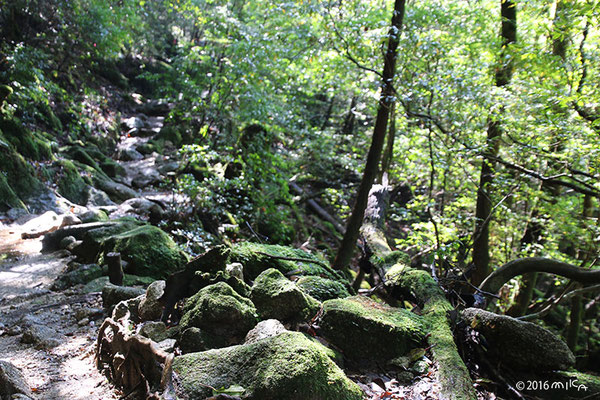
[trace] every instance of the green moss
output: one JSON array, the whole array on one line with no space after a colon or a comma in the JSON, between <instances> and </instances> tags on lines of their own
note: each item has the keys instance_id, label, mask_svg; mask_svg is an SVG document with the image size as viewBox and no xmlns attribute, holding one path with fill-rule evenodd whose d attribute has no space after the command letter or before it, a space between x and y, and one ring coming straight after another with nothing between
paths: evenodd
<instances>
[{"instance_id":1,"label":"green moss","mask_svg":"<svg viewBox=\"0 0 600 400\"><path fill-rule=\"evenodd\" d=\"M8 142L10 142L21 155L32 160L45 160L50 159L52 154L48 141L38 135L35 135L29 130L25 126L20 120L14 117L12 118L0 117L0 128Z\"/></svg>"},{"instance_id":2,"label":"green moss","mask_svg":"<svg viewBox=\"0 0 600 400\"><path fill-rule=\"evenodd\" d=\"M298 288L295 283L291 281L284 276L276 269L268 269L258 276L251 291L250 297L256 306L261 318L266 319L274 318L283 321L305 321L310 319L317 313L320 308L320 303L315 299Z\"/></svg>"},{"instance_id":3,"label":"green moss","mask_svg":"<svg viewBox=\"0 0 600 400\"><path fill-rule=\"evenodd\" d=\"M58 183L58 193L74 203L82 205L86 205L88 198L88 185L81 175L74 163L68 160L62 160L57 163L58 171L57 170Z\"/></svg>"},{"instance_id":4,"label":"green moss","mask_svg":"<svg viewBox=\"0 0 600 400\"><path fill-rule=\"evenodd\" d=\"M12 189L3 173L0 170L0 211L5 211L11 208L27 208L24 204L14 191Z\"/></svg>"},{"instance_id":5,"label":"green moss","mask_svg":"<svg viewBox=\"0 0 600 400\"><path fill-rule=\"evenodd\" d=\"M249 330L253 328L257 322L257 316L256 309L252 301L239 295L230 286L223 282L205 287L186 301L180 325L182 330L193 327L200 328L213 334L219 334L226 337L234 337L243 338Z\"/></svg>"},{"instance_id":6,"label":"green moss","mask_svg":"<svg viewBox=\"0 0 600 400\"><path fill-rule=\"evenodd\" d=\"M260 244L249 242L243 242L232 247L229 256L229 262L238 262L243 263L245 279L254 280L260 273L269 268L275 268L284 274L309 275L320 276L336 280L343 279L343 276L328 267L326 261L314 255L301 250L285 246ZM313 262L304 262L279 259L276 257L297 258L310 260Z\"/></svg>"},{"instance_id":7,"label":"green moss","mask_svg":"<svg viewBox=\"0 0 600 400\"><path fill-rule=\"evenodd\" d=\"M128 274L124 274L123 282L123 286L140 286L146 288L156 280L150 277L132 275ZM109 276L103 276L92 280L85 285L82 290L83 293L101 292L104 286L109 283Z\"/></svg>"},{"instance_id":8,"label":"green moss","mask_svg":"<svg viewBox=\"0 0 600 400\"><path fill-rule=\"evenodd\" d=\"M323 301L338 298L343 298L351 296L346 284L341 283L341 282L317 276L306 276L300 278L296 283L299 288L319 301Z\"/></svg>"},{"instance_id":9,"label":"green moss","mask_svg":"<svg viewBox=\"0 0 600 400\"><path fill-rule=\"evenodd\" d=\"M292 400L310 400L325 399L348 400L362 400L363 394L359 387L348 379L344 374L328 357L322 347L307 339L303 334L295 332L285 332L279 335L250 344L184 355L174 358L173 370L178 376L180 383L176 393L182 398L191 400L208 398L212 393L207 385L217 388L240 385L246 389L246 394L256 399L269 400L281 399Z\"/></svg>"},{"instance_id":10,"label":"green moss","mask_svg":"<svg viewBox=\"0 0 600 400\"><path fill-rule=\"evenodd\" d=\"M122 259L128 262L128 271L133 274L153 277L157 279L163 279L167 277L172 273L182 269L187 262L187 256L182 252L168 235L160 229L151 225L143 225L127 231L113 235L103 240L101 247L101 251L104 255L109 252L120 252Z\"/></svg>"},{"instance_id":11,"label":"green moss","mask_svg":"<svg viewBox=\"0 0 600 400\"><path fill-rule=\"evenodd\" d=\"M345 299L330 300L323 303L323 314L320 326L325 337L333 344L341 348L346 357L357 361L372 360L381 361L401 356L411 349L417 346L425 336L426 325L421 317L404 309L394 308L383 305L365 297L358 296Z\"/></svg>"},{"instance_id":12,"label":"green moss","mask_svg":"<svg viewBox=\"0 0 600 400\"><path fill-rule=\"evenodd\" d=\"M543 398L556 399L593 399L600 398L600 377L575 371L563 371L556 373L560 381L562 381L569 390L567 392L563 391L554 390L553 397L549 396ZM568 386L567 383L571 383Z\"/></svg>"},{"instance_id":13,"label":"green moss","mask_svg":"<svg viewBox=\"0 0 600 400\"><path fill-rule=\"evenodd\" d=\"M13 199L9 201L11 206L19 206L20 202L14 202L16 201L12 194L16 195L22 201L40 192L43 188L42 183L37 179L35 169L29 164L28 164L22 156L11 149L0 149L0 174L2 174L2 194L6 196L1 198L6 204L8 199Z\"/></svg>"},{"instance_id":14,"label":"green moss","mask_svg":"<svg viewBox=\"0 0 600 400\"><path fill-rule=\"evenodd\" d=\"M173 126L165 125L161 130L157 136L157 140L169 141L176 147L180 147L183 142L182 136L180 131L177 127Z\"/></svg>"}]
</instances>

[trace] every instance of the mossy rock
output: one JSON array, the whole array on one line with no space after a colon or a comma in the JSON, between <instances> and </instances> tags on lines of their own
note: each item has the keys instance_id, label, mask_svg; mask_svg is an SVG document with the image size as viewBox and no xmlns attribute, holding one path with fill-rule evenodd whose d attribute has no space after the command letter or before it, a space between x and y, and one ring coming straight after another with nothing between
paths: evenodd
<instances>
[{"instance_id":1,"label":"mossy rock","mask_svg":"<svg viewBox=\"0 0 600 400\"><path fill-rule=\"evenodd\" d=\"M34 135L20 120L15 117L11 118L0 116L0 129L8 142L14 146L17 152L26 158L34 160L47 160L51 158L52 154L49 143L38 135Z\"/></svg>"},{"instance_id":2,"label":"mossy rock","mask_svg":"<svg viewBox=\"0 0 600 400\"><path fill-rule=\"evenodd\" d=\"M207 332L235 340L243 339L249 330L255 326L258 320L255 306L250 300L241 296L223 281L213 285L205 287L186 301L183 311L183 315L180 324L182 330L193 327L199 328Z\"/></svg>"},{"instance_id":3,"label":"mossy rock","mask_svg":"<svg viewBox=\"0 0 600 400\"><path fill-rule=\"evenodd\" d=\"M26 208L25 204L22 201L12 189L7 180L4 174L0 170L0 211L5 211L11 208Z\"/></svg>"},{"instance_id":4,"label":"mossy rock","mask_svg":"<svg viewBox=\"0 0 600 400\"><path fill-rule=\"evenodd\" d=\"M137 275L149 276L159 279L165 279L169 274L177 271L183 268L187 262L187 256L177 246L170 236L160 229L151 225L144 225L111 236L102 241L100 259L102 260L104 254L111 252L120 252L122 259L128 263L128 272Z\"/></svg>"},{"instance_id":5,"label":"mossy rock","mask_svg":"<svg viewBox=\"0 0 600 400\"><path fill-rule=\"evenodd\" d=\"M166 125L161 128L159 133L155 139L165 141L169 141L176 147L180 147L183 142L182 136L180 131L178 127Z\"/></svg>"},{"instance_id":6,"label":"mossy rock","mask_svg":"<svg viewBox=\"0 0 600 400\"><path fill-rule=\"evenodd\" d=\"M296 281L297 286L306 293L310 295L321 302L332 299L350 297L351 295L348 289L348 285L336 280L333 280L316 276L304 276Z\"/></svg>"},{"instance_id":7,"label":"mossy rock","mask_svg":"<svg viewBox=\"0 0 600 400\"><path fill-rule=\"evenodd\" d=\"M126 217L112 221L108 224L102 224L98 227L94 227L84 232L81 238L82 244L75 249L74 250L76 255L81 258L90 262L96 262L104 246L105 241L114 236L137 228L143 225L143 223L131 217Z\"/></svg>"},{"instance_id":8,"label":"mossy rock","mask_svg":"<svg viewBox=\"0 0 600 400\"><path fill-rule=\"evenodd\" d=\"M108 176L112 178L119 176L125 175L126 172L123 166L111 159L106 159L99 164L102 171Z\"/></svg>"},{"instance_id":9,"label":"mossy rock","mask_svg":"<svg viewBox=\"0 0 600 400\"><path fill-rule=\"evenodd\" d=\"M98 171L102 171L99 165L94 158L91 157L85 149L79 146L73 146L68 150L68 154L72 160L74 160L91 167Z\"/></svg>"},{"instance_id":10,"label":"mossy rock","mask_svg":"<svg viewBox=\"0 0 600 400\"><path fill-rule=\"evenodd\" d=\"M88 199L88 189L89 185L82 177L79 170L73 162L68 160L61 160L56 164L58 181L57 180L59 194L76 204L85 205Z\"/></svg>"},{"instance_id":11,"label":"mossy rock","mask_svg":"<svg viewBox=\"0 0 600 400\"><path fill-rule=\"evenodd\" d=\"M0 189L3 197L0 197L0 208L4 202L8 207L20 206L20 202L15 202L16 200L12 194L16 195L22 201L27 199L39 193L43 190L43 184L36 178L36 173L33 167L27 163L21 155L10 149L0 149L0 174L4 177L0 179Z\"/></svg>"},{"instance_id":12,"label":"mossy rock","mask_svg":"<svg viewBox=\"0 0 600 400\"><path fill-rule=\"evenodd\" d=\"M262 319L276 319L282 321L305 321L311 319L318 311L321 305L318 301L305 293L276 269L271 268L265 271L258 276L255 281L251 291L250 298L255 305Z\"/></svg>"},{"instance_id":13,"label":"mossy rock","mask_svg":"<svg viewBox=\"0 0 600 400\"><path fill-rule=\"evenodd\" d=\"M190 327L183 331L178 342L179 347L183 354L188 353L204 351L212 349L225 347L228 346L227 339L223 336L211 333L196 327Z\"/></svg>"},{"instance_id":14,"label":"mossy rock","mask_svg":"<svg viewBox=\"0 0 600 400\"><path fill-rule=\"evenodd\" d=\"M109 219L108 215L104 210L98 209L92 209L80 215L78 215L83 224L84 223L101 222L110 220Z\"/></svg>"},{"instance_id":15,"label":"mossy rock","mask_svg":"<svg viewBox=\"0 0 600 400\"><path fill-rule=\"evenodd\" d=\"M243 242L235 245L230 249L228 262L240 262L244 267L244 275L247 280L253 280L261 273L267 269L274 268L287 275L305 275L320 276L335 280L344 278L340 274L327 267L326 261L314 255L301 250L286 246L261 244L249 242ZM311 261L293 261L281 259L276 257L304 259Z\"/></svg>"},{"instance_id":16,"label":"mossy rock","mask_svg":"<svg viewBox=\"0 0 600 400\"><path fill-rule=\"evenodd\" d=\"M553 400L590 399L600 399L600 376L588 374L575 371L561 371L554 374L554 377L553 381L558 381L563 383L563 387L568 388L565 391L556 389L540 393L544 399Z\"/></svg>"},{"instance_id":17,"label":"mossy rock","mask_svg":"<svg viewBox=\"0 0 600 400\"><path fill-rule=\"evenodd\" d=\"M527 371L539 371L562 370L567 369L575 364L575 357L566 344L558 337L548 330L531 322L521 321L508 316L500 315L476 308L468 308L462 311L462 318L474 329L482 334L485 338L487 343L489 356L516 370Z\"/></svg>"},{"instance_id":18,"label":"mossy rock","mask_svg":"<svg viewBox=\"0 0 600 400\"><path fill-rule=\"evenodd\" d=\"M86 265L80 265L77 269L63 274L58 277L52 285L52 290L63 290L78 284L86 284L93 280L100 278L103 274L102 268L96 264L88 264Z\"/></svg>"},{"instance_id":19,"label":"mossy rock","mask_svg":"<svg viewBox=\"0 0 600 400\"><path fill-rule=\"evenodd\" d=\"M363 400L363 393L359 387L345 376L342 370L331 361L321 345L314 342L297 332L286 332L254 343L235 346L198 353L192 353L176 357L173 362L173 371L178 376L177 397L188 400L204 399L213 395L209 386L216 388L227 388L237 384L245 389L244 395L255 399L268 400L282 399L291 400L320 400L325 399L348 400Z\"/></svg>"},{"instance_id":20,"label":"mossy rock","mask_svg":"<svg viewBox=\"0 0 600 400\"><path fill-rule=\"evenodd\" d=\"M379 362L402 356L411 349L417 347L426 336L426 325L421 317L405 309L389 307L362 296L357 296L344 299L327 300L323 304L323 313L320 324L324 337L341 350L347 358L359 362L375 361Z\"/></svg>"}]
</instances>

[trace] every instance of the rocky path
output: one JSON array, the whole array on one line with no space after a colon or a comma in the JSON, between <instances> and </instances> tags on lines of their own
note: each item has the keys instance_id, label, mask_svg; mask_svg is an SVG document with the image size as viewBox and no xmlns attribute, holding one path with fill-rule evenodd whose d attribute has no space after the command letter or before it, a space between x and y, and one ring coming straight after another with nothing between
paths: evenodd
<instances>
[{"instance_id":1,"label":"rocky path","mask_svg":"<svg viewBox=\"0 0 600 400\"><path fill-rule=\"evenodd\" d=\"M84 293L82 284L62 291L51 290L53 281L66 270L73 257L65 250L50 254L40 254L42 236L23 240L21 234L42 231L57 223L50 215L39 216L26 215L8 224L0 223L0 399L20 398L68 400L72 399L101 400L120 398L122 394L108 383L95 367L95 345L98 327L104 316L99 292ZM158 187L168 172L176 169L178 165L173 156L165 156L152 152L142 153L138 150L160 131L164 121L164 114L169 110L161 103L151 104L152 116L138 113L124 118L122 137L115 153L118 162L124 167L126 174L117 181L136 191L136 196L120 204L112 206L111 218L127 215L133 215L143 219L150 218L152 212L162 214L175 202L184 201L171 191Z\"/></svg>"}]
</instances>

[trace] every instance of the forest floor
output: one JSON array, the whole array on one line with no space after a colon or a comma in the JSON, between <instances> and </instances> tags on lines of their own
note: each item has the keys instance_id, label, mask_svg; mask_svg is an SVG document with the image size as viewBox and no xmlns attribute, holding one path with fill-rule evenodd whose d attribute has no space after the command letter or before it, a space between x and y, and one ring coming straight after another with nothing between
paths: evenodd
<instances>
[{"instance_id":1,"label":"forest floor","mask_svg":"<svg viewBox=\"0 0 600 400\"><path fill-rule=\"evenodd\" d=\"M32 239L21 239L22 226L16 223L0 229L0 316L0 358L12 363L22 371L35 399L80 399L93 400L116 399L120 396L95 367L95 347L98 324L102 315L100 293L83 294L77 287L61 291L50 291L51 284L64 270L71 259L61 252L50 254L41 254L41 237ZM35 343L23 343L24 332L33 330Z\"/></svg>"}]
</instances>

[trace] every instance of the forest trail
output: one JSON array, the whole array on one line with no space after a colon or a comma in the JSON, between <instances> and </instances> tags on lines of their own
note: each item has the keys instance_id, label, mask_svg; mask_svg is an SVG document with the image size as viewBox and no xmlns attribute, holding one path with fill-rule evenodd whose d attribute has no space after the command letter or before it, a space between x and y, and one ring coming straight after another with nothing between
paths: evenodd
<instances>
[{"instance_id":1,"label":"forest trail","mask_svg":"<svg viewBox=\"0 0 600 400\"><path fill-rule=\"evenodd\" d=\"M7 361L20 369L31 392L28 396L33 399L56 400L107 400L120 398L122 394L110 384L95 366L95 348L98 328L104 317L100 291L86 293L83 285L77 285L62 291L52 289L53 282L69 268L68 264L75 259L66 249L48 254L41 254L43 235L27 239L22 238L23 233L39 232L50 227L53 223L47 214L41 215L26 214L9 224L0 224L0 360ZM117 163L124 167L126 174L118 181L136 192L136 197L118 205L111 218L130 215L143 219L148 218L147 209L139 206L139 202L150 201L164 209L184 200L171 191L158 186L164 181L164 176L158 173L158 166L168 164L163 170L176 169L179 164L171 156L160 156L155 152L143 155L137 150L159 132L164 122L164 116L150 116L140 113L125 116L121 137L114 155Z\"/></svg>"}]
</instances>

